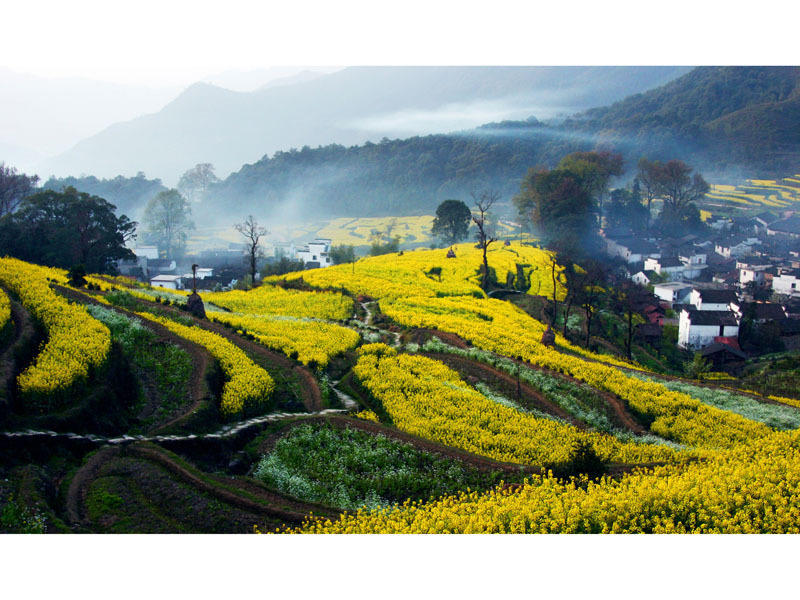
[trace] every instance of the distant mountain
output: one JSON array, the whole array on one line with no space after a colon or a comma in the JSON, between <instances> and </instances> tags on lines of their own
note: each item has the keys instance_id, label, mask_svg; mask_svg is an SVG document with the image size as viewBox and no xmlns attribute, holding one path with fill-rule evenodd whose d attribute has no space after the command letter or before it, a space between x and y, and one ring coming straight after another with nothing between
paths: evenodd
<instances>
[{"instance_id":1,"label":"distant mountain","mask_svg":"<svg viewBox=\"0 0 800 600\"><path fill-rule=\"evenodd\" d=\"M160 109L180 91L176 88L157 88L109 83L80 78L46 78L20 73L0 67L0 160L29 172L39 159L65 151L84 138L95 134L115 122L128 119ZM72 173L92 172L91 164Z\"/></svg>"},{"instance_id":2,"label":"distant mountain","mask_svg":"<svg viewBox=\"0 0 800 600\"><path fill-rule=\"evenodd\" d=\"M306 81L339 69L319 67L310 68L296 67L270 67L270 68L247 70L229 70L213 74L199 80L201 82L238 92L249 92L263 88Z\"/></svg>"},{"instance_id":3,"label":"distant mountain","mask_svg":"<svg viewBox=\"0 0 800 600\"><path fill-rule=\"evenodd\" d=\"M532 114L547 118L613 102L628 95L660 85L689 70L685 67L353 67L302 82L265 88L247 93L230 91L206 84L195 84L159 112L114 125L82 142L63 154L42 164L43 172L59 174L90 172L98 176L130 175L143 170L174 184L182 172L199 162L211 162L222 175L276 151L296 147L335 143L351 145L388 136L394 137L466 129L492 120L522 118Z\"/></svg>"}]
</instances>

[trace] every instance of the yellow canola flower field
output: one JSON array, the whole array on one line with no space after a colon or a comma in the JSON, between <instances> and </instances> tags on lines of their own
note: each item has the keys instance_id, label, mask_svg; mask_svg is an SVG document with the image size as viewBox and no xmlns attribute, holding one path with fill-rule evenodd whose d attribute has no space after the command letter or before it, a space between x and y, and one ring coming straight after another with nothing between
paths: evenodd
<instances>
[{"instance_id":1,"label":"yellow canola flower field","mask_svg":"<svg viewBox=\"0 0 800 600\"><path fill-rule=\"evenodd\" d=\"M107 358L111 344L111 335L107 327L89 315L84 308L69 302L49 288L48 278L61 282L65 280L64 272L31 264L12 258L0 258L0 282L18 296L23 306L47 331L48 341L30 366L18 376L17 382L22 393L45 396L66 390L79 381L85 380L91 369L101 366Z\"/></svg>"},{"instance_id":2,"label":"yellow canola flower field","mask_svg":"<svg viewBox=\"0 0 800 600\"><path fill-rule=\"evenodd\" d=\"M188 327L167 318L144 312L136 312L138 316L160 324L179 336L205 348L218 360L227 379L224 385L221 402L221 411L226 416L235 416L248 407L255 406L268 400L275 388L275 383L268 373L256 364L239 348L221 336L198 327Z\"/></svg>"},{"instance_id":3,"label":"yellow canola flower field","mask_svg":"<svg viewBox=\"0 0 800 600\"><path fill-rule=\"evenodd\" d=\"M357 246L369 245L374 232L384 232L391 226L391 236L399 236L401 244L425 242L429 241L434 217L430 215L411 217L402 217L342 218L334 219L316 233L317 237L331 239L333 244L345 244Z\"/></svg>"},{"instance_id":4,"label":"yellow canola flower field","mask_svg":"<svg viewBox=\"0 0 800 600\"><path fill-rule=\"evenodd\" d=\"M234 290L227 292L202 293L203 300L235 312L256 315L280 315L337 320L345 320L353 315L353 303L351 299L339 293L298 291L269 285L264 285L249 291Z\"/></svg>"},{"instance_id":5,"label":"yellow canola flower field","mask_svg":"<svg viewBox=\"0 0 800 600\"><path fill-rule=\"evenodd\" d=\"M352 293L383 299L412 296L465 296L486 297L480 286L479 270L482 264L482 251L473 244L460 244L452 246L457 258L447 258L448 249L420 250L363 258L352 264L346 264L271 277L266 280L275 283L281 280L303 280L311 286L319 288L343 288ZM522 266L525 276L531 283L529 293L551 297L553 289L550 253L539 248L513 241L508 247L497 241L488 248L489 268L494 270L498 281L505 283L509 274L516 277L518 264ZM566 294L561 275L562 268L557 266L557 295L561 300Z\"/></svg>"},{"instance_id":6,"label":"yellow canola flower field","mask_svg":"<svg viewBox=\"0 0 800 600\"><path fill-rule=\"evenodd\" d=\"M362 384L381 404L399 429L415 435L500 461L539 466L567 461L575 441L589 440L600 456L613 462L628 463L666 461L676 457L675 451L664 446L621 441L609 435L581 431L574 426L527 414L494 402L470 387L456 373L441 362L415 355L397 354L395 350L382 344L363 345L354 372Z\"/></svg>"},{"instance_id":7,"label":"yellow canola flower field","mask_svg":"<svg viewBox=\"0 0 800 600\"><path fill-rule=\"evenodd\" d=\"M4 291L0 290L0 330L6 327L10 320L11 314L11 308L10 301L7 295Z\"/></svg>"},{"instance_id":8,"label":"yellow canola flower field","mask_svg":"<svg viewBox=\"0 0 800 600\"><path fill-rule=\"evenodd\" d=\"M263 345L282 352L289 356L296 352L298 360L307 365L313 361L323 367L327 365L331 357L355 347L360 342L360 336L356 331L334 324L311 320L299 320L290 318L272 317L268 315L248 315L220 312L207 312L208 319L228 324L240 330L245 330L256 338Z\"/></svg>"},{"instance_id":9,"label":"yellow canola flower field","mask_svg":"<svg viewBox=\"0 0 800 600\"><path fill-rule=\"evenodd\" d=\"M519 357L535 365L562 372L595 387L620 396L634 411L653 419L650 430L658 435L687 445L712 449L726 449L769 434L771 430L765 425L730 412L708 406L686 394L669 390L660 383L639 381L617 368L547 348L540 343L543 325L509 303L490 299L460 298L411 298L381 304L383 312L395 321L408 326L434 328L459 335L479 348L506 356ZM561 336L557 336L559 345L591 359L591 353L567 343Z\"/></svg>"},{"instance_id":10,"label":"yellow canola flower field","mask_svg":"<svg viewBox=\"0 0 800 600\"><path fill-rule=\"evenodd\" d=\"M792 431L771 434L749 445L743 445L713 458L684 465L669 465L649 470L638 470L617 480L603 478L599 482L563 483L552 477L533 476L521 489L513 491L499 487L486 493L466 492L429 502L408 503L398 508L344 514L338 521L310 520L294 531L300 533L739 533L800 533L800 432Z\"/></svg>"}]
</instances>

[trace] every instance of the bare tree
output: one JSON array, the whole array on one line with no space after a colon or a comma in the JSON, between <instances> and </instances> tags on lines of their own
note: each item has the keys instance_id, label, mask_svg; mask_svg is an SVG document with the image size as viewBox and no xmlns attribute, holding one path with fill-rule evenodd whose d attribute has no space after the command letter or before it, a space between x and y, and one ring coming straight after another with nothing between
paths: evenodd
<instances>
[{"instance_id":1,"label":"bare tree","mask_svg":"<svg viewBox=\"0 0 800 600\"><path fill-rule=\"evenodd\" d=\"M473 191L471 194L478 214L473 213L472 220L475 224L477 228L478 242L482 250L483 256L482 289L487 290L489 281L489 271L487 255L487 251L490 244L497 241L495 237L491 236L488 230L487 214L491 208L499 198L499 194L491 190L485 190L479 193Z\"/></svg>"},{"instance_id":2,"label":"bare tree","mask_svg":"<svg viewBox=\"0 0 800 600\"><path fill-rule=\"evenodd\" d=\"M2 162L0 162L0 216L13 213L24 197L31 194L35 191L36 185L39 179L37 175L29 176L18 172L15 167L7 166Z\"/></svg>"},{"instance_id":3,"label":"bare tree","mask_svg":"<svg viewBox=\"0 0 800 600\"><path fill-rule=\"evenodd\" d=\"M249 259L251 276L253 284L255 283L256 271L256 261L261 255L259 244L260 238L268 233L265 227L259 225L252 215L249 215L247 219L243 222L235 225L235 229L246 238L248 246L247 250Z\"/></svg>"}]
</instances>

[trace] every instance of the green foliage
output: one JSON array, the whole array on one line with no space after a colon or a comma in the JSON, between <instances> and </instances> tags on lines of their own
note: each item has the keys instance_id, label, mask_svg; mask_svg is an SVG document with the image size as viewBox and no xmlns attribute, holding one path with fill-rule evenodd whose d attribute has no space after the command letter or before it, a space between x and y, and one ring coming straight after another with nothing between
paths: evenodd
<instances>
[{"instance_id":1,"label":"green foliage","mask_svg":"<svg viewBox=\"0 0 800 600\"><path fill-rule=\"evenodd\" d=\"M330 250L329 255L334 265L354 262L356 260L354 246L342 244L340 245L333 245Z\"/></svg>"},{"instance_id":2,"label":"green foliage","mask_svg":"<svg viewBox=\"0 0 800 600\"><path fill-rule=\"evenodd\" d=\"M16 168L10 166L6 166L4 162L0 162L0 217L12 213L17 207L23 198L34 192L37 183L40 178L36 175L30 176L17 172Z\"/></svg>"},{"instance_id":3,"label":"green foliage","mask_svg":"<svg viewBox=\"0 0 800 600\"><path fill-rule=\"evenodd\" d=\"M434 219L431 232L434 237L439 237L446 245L452 245L458 243L466 238L472 217L472 213L469 207L463 202L459 200L450 199L442 202L436 209L436 215Z\"/></svg>"},{"instance_id":4,"label":"green foliage","mask_svg":"<svg viewBox=\"0 0 800 600\"><path fill-rule=\"evenodd\" d=\"M532 222L545 245L552 248L556 246L573 257L583 249L590 249L597 245L596 205L589 190L593 189L593 184L582 179L581 175L564 168L559 168L551 170L531 168L522 181L520 192L514 197L513 202L523 220Z\"/></svg>"},{"instance_id":5,"label":"green foliage","mask_svg":"<svg viewBox=\"0 0 800 600\"><path fill-rule=\"evenodd\" d=\"M36 510L20 504L15 497L9 497L4 502L0 499L0 532L7 533L27 534L32 533L46 533L45 517Z\"/></svg>"},{"instance_id":6,"label":"green foliage","mask_svg":"<svg viewBox=\"0 0 800 600\"><path fill-rule=\"evenodd\" d=\"M82 287L86 285L86 281L85 277L87 274L84 265L80 264L71 267L68 272L68 285L75 287Z\"/></svg>"},{"instance_id":7,"label":"green foliage","mask_svg":"<svg viewBox=\"0 0 800 600\"><path fill-rule=\"evenodd\" d=\"M268 263L263 267L261 272L263 277L278 275L283 275L292 272L305 270L305 263L301 260L294 260L282 255L277 261Z\"/></svg>"},{"instance_id":8,"label":"green foliage","mask_svg":"<svg viewBox=\"0 0 800 600\"><path fill-rule=\"evenodd\" d=\"M696 379L700 379L704 373L710 372L712 369L711 363L702 357L701 353L695 352L692 360L687 362L684 367L684 373L687 378Z\"/></svg>"},{"instance_id":9,"label":"green foliage","mask_svg":"<svg viewBox=\"0 0 800 600\"><path fill-rule=\"evenodd\" d=\"M788 430L800 427L800 410L787 405L775 404L761 402L752 397L726 390L711 388L680 381L664 380L643 375L639 373L632 374L643 380L656 381L671 390L684 393L708 405L724 410L736 413L748 419L761 422L778 430Z\"/></svg>"},{"instance_id":10,"label":"green foliage","mask_svg":"<svg viewBox=\"0 0 800 600\"><path fill-rule=\"evenodd\" d=\"M149 392L151 409L145 411L143 426L165 419L186 401L192 373L192 359L186 351L175 345L159 341L154 334L142 324L140 320L101 306L88 305L87 309L92 316L105 324L111 332L113 340L119 343L125 356L143 387L142 392ZM146 399L141 397L140 401L144 406Z\"/></svg>"},{"instance_id":11,"label":"green foliage","mask_svg":"<svg viewBox=\"0 0 800 600\"><path fill-rule=\"evenodd\" d=\"M631 191L626 189L616 189L611 192L610 201L606 210L606 215L608 226L613 228L618 227L626 227L635 232L642 231L646 229L648 221L648 210L646 206L642 204L641 199L638 195Z\"/></svg>"},{"instance_id":12,"label":"green foliage","mask_svg":"<svg viewBox=\"0 0 800 600\"><path fill-rule=\"evenodd\" d=\"M24 199L16 212L0 221L0 253L31 262L67 269L77 264L83 265L87 271L97 273L115 273L117 260L133 258L133 253L124 245L133 235L136 225L123 215L118 218L114 213L115 207L104 199L79 192L73 188L65 188L63 193L45 189Z\"/></svg>"},{"instance_id":13,"label":"green foliage","mask_svg":"<svg viewBox=\"0 0 800 600\"><path fill-rule=\"evenodd\" d=\"M145 228L145 235L148 240L157 244L160 250L166 251L167 258L181 257L185 250L188 232L195 228L194 224L191 219L191 208L187 200L175 189L160 192L149 201L144 209L143 224Z\"/></svg>"},{"instance_id":14,"label":"green foliage","mask_svg":"<svg viewBox=\"0 0 800 600\"><path fill-rule=\"evenodd\" d=\"M500 474L481 472L450 459L416 449L412 445L354 429L339 429L328 426L300 425L276 443L274 450L260 461L255 471L255 477L271 487L307 501L316 502L351 510L364 506L375 508L402 503L407 499L424 500L468 488L484 488L500 482Z\"/></svg>"},{"instance_id":15,"label":"green foliage","mask_svg":"<svg viewBox=\"0 0 800 600\"><path fill-rule=\"evenodd\" d=\"M568 471L573 474L584 474L591 478L597 478L603 475L606 470L606 461L601 458L597 453L592 443L586 439L582 439L575 442L570 453L570 457L565 466Z\"/></svg>"},{"instance_id":16,"label":"green foliage","mask_svg":"<svg viewBox=\"0 0 800 600\"><path fill-rule=\"evenodd\" d=\"M137 216L141 214L148 200L160 192L167 191L160 179L147 179L144 173L140 172L134 177L128 177L118 176L112 179L99 179L93 176L56 178L52 177L43 184L43 188L58 191L71 186L80 192L104 198L115 206L118 215L125 214L133 216Z\"/></svg>"}]
</instances>

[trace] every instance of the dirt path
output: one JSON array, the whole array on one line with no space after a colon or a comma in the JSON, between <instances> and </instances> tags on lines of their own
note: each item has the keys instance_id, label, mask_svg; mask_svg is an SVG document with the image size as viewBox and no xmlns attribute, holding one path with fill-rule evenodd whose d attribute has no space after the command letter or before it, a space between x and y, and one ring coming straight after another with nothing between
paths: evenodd
<instances>
[{"instance_id":1,"label":"dirt path","mask_svg":"<svg viewBox=\"0 0 800 600\"><path fill-rule=\"evenodd\" d=\"M334 519L342 512L327 506L299 501L269 489L256 482L213 475L201 471L192 465L179 460L160 447L147 444L135 444L124 448L108 446L101 449L88 460L75 474L70 484L65 501L65 510L68 522L73 526L85 530L92 527L85 504L91 484L100 475L103 468L109 461L126 456L140 459L155 464L199 492L207 494L229 505L260 516L276 518L287 524L299 525L311 514Z\"/></svg>"},{"instance_id":2,"label":"dirt path","mask_svg":"<svg viewBox=\"0 0 800 600\"><path fill-rule=\"evenodd\" d=\"M505 372L482 362L453 354L443 353L421 353L423 355L446 364L457 371L468 380L477 379L486 383L500 383L504 390L512 390L516 393L517 379ZM576 418L527 383L520 381L519 388L522 394L523 401L535 407L536 409L564 420L582 429L586 429L586 424ZM481 377L475 377L476 373Z\"/></svg>"},{"instance_id":3,"label":"dirt path","mask_svg":"<svg viewBox=\"0 0 800 600\"><path fill-rule=\"evenodd\" d=\"M315 378L308 368L293 361L281 353L269 349L262 345L238 335L219 323L208 320L193 319L196 325L221 336L249 354L259 356L282 369L293 372L297 377L301 392L301 399L306 409L310 412L317 412L322 409L322 393ZM190 314L173 307L136 298L141 302L177 316L192 318ZM92 295L78 293L81 299ZM118 310L131 314L133 314L118 307L112 307ZM152 323L165 330L170 331L160 325ZM77 293L64 287L68 292Z\"/></svg>"},{"instance_id":4,"label":"dirt path","mask_svg":"<svg viewBox=\"0 0 800 600\"><path fill-rule=\"evenodd\" d=\"M75 474L72 479L66 495L65 507L67 520L72 526L87 527L89 523L85 503L89 487L91 483L97 475L105 462L111 458L119 455L119 449L111 446L102 448L92 456L88 460Z\"/></svg>"},{"instance_id":5,"label":"dirt path","mask_svg":"<svg viewBox=\"0 0 800 600\"><path fill-rule=\"evenodd\" d=\"M210 393L205 380L206 374L214 359L209 352L202 347L187 340L175 334L161 324L138 317L135 313L120 307L100 303L90 295L81 293L66 287L53 285L57 292L77 302L88 303L112 310L128 317L135 319L155 335L159 341L165 342L179 347L189 354L192 364L192 371L190 379L190 387L188 391L189 406L179 414L162 424L156 424L146 433L153 434L177 424L191 416L209 397ZM152 404L152 399L148 397L148 401Z\"/></svg>"},{"instance_id":6,"label":"dirt path","mask_svg":"<svg viewBox=\"0 0 800 600\"><path fill-rule=\"evenodd\" d=\"M276 492L253 481L223 477L204 473L193 467L189 468L177 460L164 450L156 446L141 444L129 446L127 452L134 456L140 457L158 464L190 485L231 505L255 513L277 518L290 523L300 524L311 513L322 517L335 518L341 513L336 509L317 504L303 502Z\"/></svg>"},{"instance_id":7,"label":"dirt path","mask_svg":"<svg viewBox=\"0 0 800 600\"><path fill-rule=\"evenodd\" d=\"M274 351L256 342L247 339L236 334L221 324L210 320L193 319L196 324L206 330L220 335L249 354L260 356L281 368L292 372L297 375L301 391L302 400L305 407L309 412L317 412L322 409L322 394L316 379L308 368L293 361L280 352ZM173 314L186 318L189 314L173 307L161 305L157 303L150 304Z\"/></svg>"}]
</instances>

